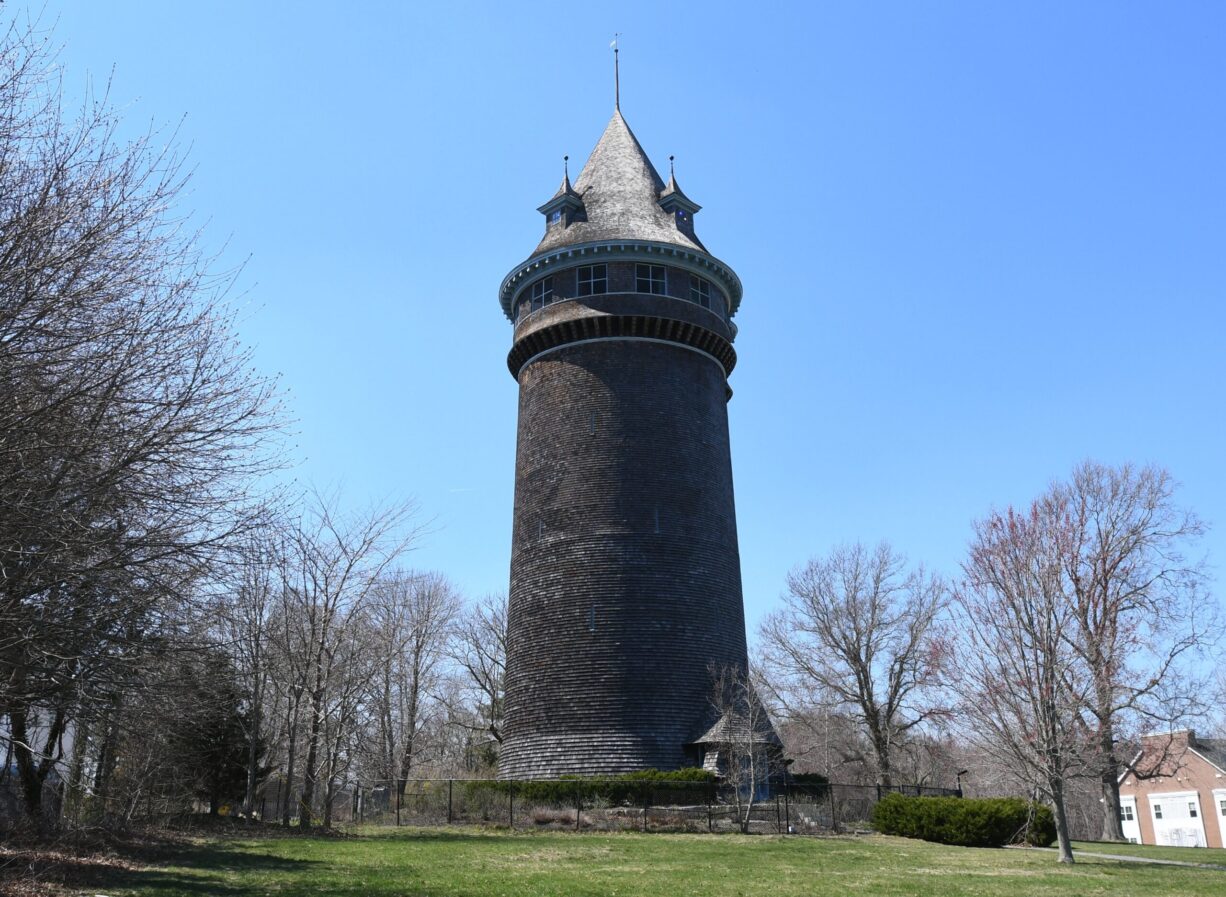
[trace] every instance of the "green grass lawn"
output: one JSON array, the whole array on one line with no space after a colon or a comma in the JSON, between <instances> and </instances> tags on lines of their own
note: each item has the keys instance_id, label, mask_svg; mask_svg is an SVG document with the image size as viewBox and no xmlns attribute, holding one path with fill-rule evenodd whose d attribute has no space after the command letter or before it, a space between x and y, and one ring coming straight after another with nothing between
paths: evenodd
<instances>
[{"instance_id":1,"label":"green grass lawn","mask_svg":"<svg viewBox=\"0 0 1226 897\"><path fill-rule=\"evenodd\" d=\"M486 897L608 895L624 897L712 897L814 895L975 895L1063 895L1125 897L1220 895L1226 892L1226 871L1093 860L1062 868L1050 852L956 848L881 836L817 839L798 837L719 835L512 833L465 829L367 829L346 838L220 836L194 839L163 850L153 865L131 869L98 869L72 893L157 897L215 895L226 897L343 895Z\"/></svg>"},{"instance_id":2,"label":"green grass lawn","mask_svg":"<svg viewBox=\"0 0 1226 897\"><path fill-rule=\"evenodd\" d=\"M1074 851L1082 850L1092 852L1143 857L1152 859L1175 860L1184 862L1214 864L1226 866L1226 849L1214 848L1171 847L1112 842L1079 842L1073 842Z\"/></svg>"}]
</instances>

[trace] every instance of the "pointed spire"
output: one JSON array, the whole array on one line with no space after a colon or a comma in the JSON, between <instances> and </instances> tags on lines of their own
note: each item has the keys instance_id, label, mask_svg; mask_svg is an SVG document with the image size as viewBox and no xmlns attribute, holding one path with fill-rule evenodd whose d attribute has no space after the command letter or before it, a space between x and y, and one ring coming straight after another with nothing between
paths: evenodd
<instances>
[{"instance_id":1,"label":"pointed spire","mask_svg":"<svg viewBox=\"0 0 1226 897\"><path fill-rule=\"evenodd\" d=\"M604 132L573 185L574 197L582 203L582 211L570 219L566 227L548 230L537 251L587 242L614 239L634 239L673 244L700 250L704 248L689 226L681 227L671 206L665 208L661 201L664 196L678 196L688 215L699 208L676 189L669 191L619 110L615 110ZM560 201L561 191L552 203Z\"/></svg>"},{"instance_id":2,"label":"pointed spire","mask_svg":"<svg viewBox=\"0 0 1226 897\"><path fill-rule=\"evenodd\" d=\"M687 197L677 183L675 175L675 156L669 155L670 167L670 178L668 183L659 195L659 201L662 208L666 211L675 214L679 209L687 215L692 216L702 208Z\"/></svg>"}]
</instances>

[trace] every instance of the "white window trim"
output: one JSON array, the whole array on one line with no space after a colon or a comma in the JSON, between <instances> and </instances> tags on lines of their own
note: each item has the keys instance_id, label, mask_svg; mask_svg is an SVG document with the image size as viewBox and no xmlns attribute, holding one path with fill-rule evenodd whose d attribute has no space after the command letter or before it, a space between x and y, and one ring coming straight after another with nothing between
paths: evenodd
<instances>
[{"instance_id":1,"label":"white window trim","mask_svg":"<svg viewBox=\"0 0 1226 897\"><path fill-rule=\"evenodd\" d=\"M1139 809L1136 797L1131 795L1121 795L1120 803L1121 807L1121 827L1126 837L1135 843L1141 843L1143 839L1140 826ZM1132 812L1133 819L1123 819L1123 808L1129 808Z\"/></svg>"},{"instance_id":2,"label":"white window trim","mask_svg":"<svg viewBox=\"0 0 1226 897\"><path fill-rule=\"evenodd\" d=\"M1169 814L1164 814L1164 818L1160 819L1156 816L1154 809L1156 803L1163 806L1180 805L1185 805L1190 802L1195 802L1199 813L1194 817L1187 816L1177 817L1185 820L1190 824L1200 829L1201 842L1207 844L1207 833L1204 823L1203 807L1200 801L1200 793L1194 789L1174 792L1159 792L1147 794L1156 843L1158 843L1158 829L1159 823L1169 823L1175 821Z\"/></svg>"}]
</instances>

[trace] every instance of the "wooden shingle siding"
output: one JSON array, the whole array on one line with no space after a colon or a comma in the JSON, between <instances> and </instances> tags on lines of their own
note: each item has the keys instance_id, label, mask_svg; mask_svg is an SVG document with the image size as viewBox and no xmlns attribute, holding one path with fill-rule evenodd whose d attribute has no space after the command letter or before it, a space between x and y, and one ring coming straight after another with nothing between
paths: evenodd
<instances>
[{"instance_id":1,"label":"wooden shingle siding","mask_svg":"<svg viewBox=\"0 0 1226 897\"><path fill-rule=\"evenodd\" d=\"M649 767L676 768L691 762L683 748L710 724L711 665L746 665L746 648L727 423L725 374L721 363L668 343L610 341L564 346L530 363L521 372L508 644L507 728L499 774L514 778L622 772ZM671 322L652 320L665 333Z\"/></svg>"}]
</instances>

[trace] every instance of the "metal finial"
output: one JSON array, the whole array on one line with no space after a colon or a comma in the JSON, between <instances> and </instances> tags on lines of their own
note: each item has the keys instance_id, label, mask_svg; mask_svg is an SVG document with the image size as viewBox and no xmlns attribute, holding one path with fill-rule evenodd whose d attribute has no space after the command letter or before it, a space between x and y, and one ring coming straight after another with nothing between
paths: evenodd
<instances>
[{"instance_id":1,"label":"metal finial","mask_svg":"<svg viewBox=\"0 0 1226 897\"><path fill-rule=\"evenodd\" d=\"M670 178L675 177L674 162L675 156L670 154L669 158L670 166Z\"/></svg>"},{"instance_id":2,"label":"metal finial","mask_svg":"<svg viewBox=\"0 0 1226 897\"><path fill-rule=\"evenodd\" d=\"M614 52L615 66L615 109L620 111L620 91L619 68L619 62L617 40L621 32L617 32L611 44Z\"/></svg>"},{"instance_id":3,"label":"metal finial","mask_svg":"<svg viewBox=\"0 0 1226 897\"><path fill-rule=\"evenodd\" d=\"M564 154L564 176L567 180L569 176L568 173L568 162L569 156Z\"/></svg>"}]
</instances>

